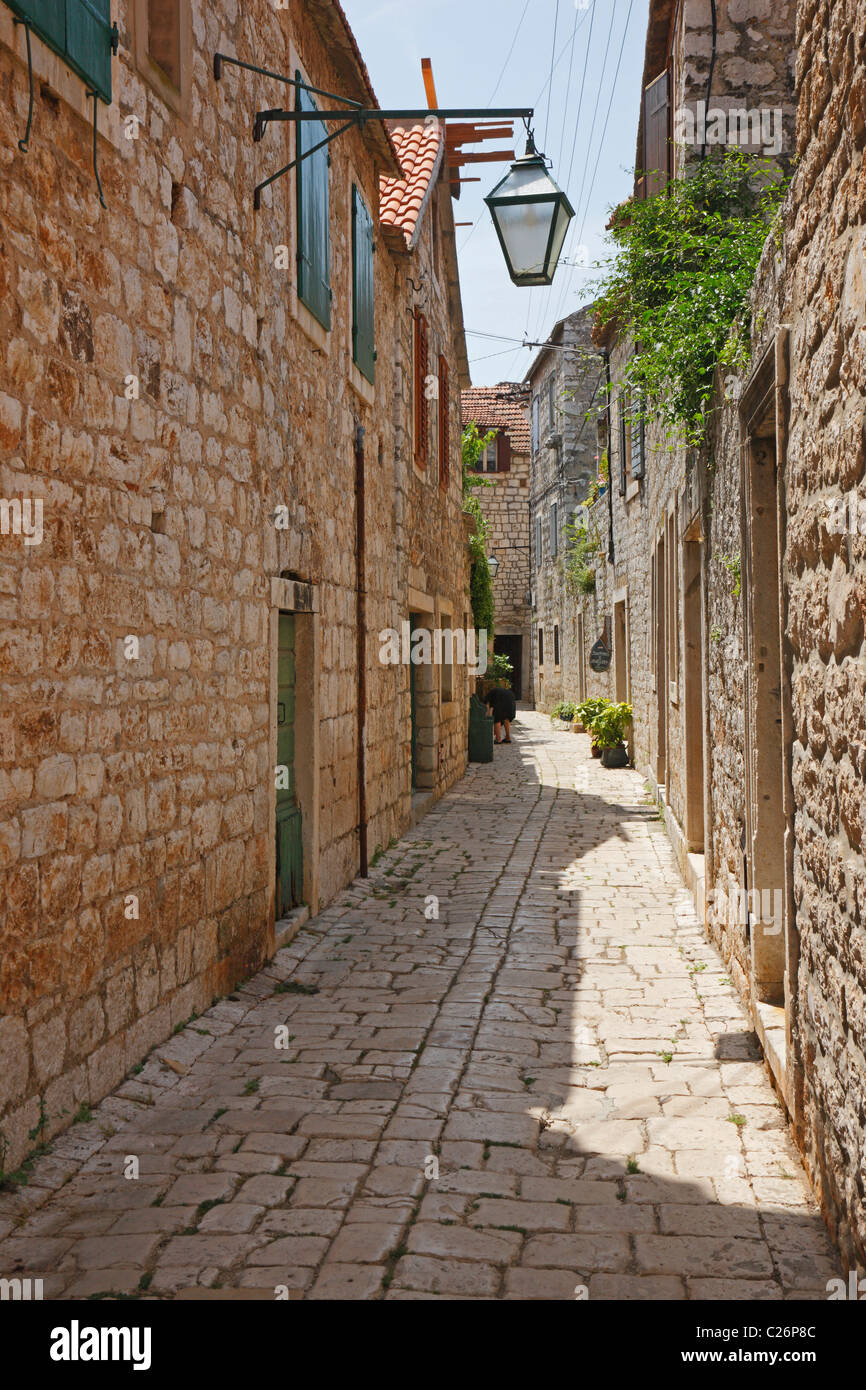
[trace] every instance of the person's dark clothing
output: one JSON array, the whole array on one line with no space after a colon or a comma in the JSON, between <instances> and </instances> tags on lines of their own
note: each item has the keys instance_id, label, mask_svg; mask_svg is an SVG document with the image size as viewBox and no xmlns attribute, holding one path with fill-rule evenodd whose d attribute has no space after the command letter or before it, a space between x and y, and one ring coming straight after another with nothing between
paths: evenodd
<instances>
[{"instance_id":1,"label":"person's dark clothing","mask_svg":"<svg viewBox=\"0 0 866 1390\"><path fill-rule=\"evenodd\" d=\"M496 722L513 721L516 715L516 697L511 689L497 687L489 690L485 698L487 704L490 708Z\"/></svg>"}]
</instances>

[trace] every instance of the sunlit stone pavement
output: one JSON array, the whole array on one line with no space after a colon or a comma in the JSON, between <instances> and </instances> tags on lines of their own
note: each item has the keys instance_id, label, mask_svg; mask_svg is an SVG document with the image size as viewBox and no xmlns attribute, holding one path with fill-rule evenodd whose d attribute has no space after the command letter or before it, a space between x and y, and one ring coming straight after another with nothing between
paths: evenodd
<instances>
[{"instance_id":1,"label":"sunlit stone pavement","mask_svg":"<svg viewBox=\"0 0 866 1390\"><path fill-rule=\"evenodd\" d=\"M838 1268L738 998L690 908L665 833L637 772L602 770L584 737L553 731L546 716L522 713L512 747L497 748L493 766L477 766L422 822L258 974L164 1045L83 1123L76 1124L35 1164L29 1185L0 1195L0 1276L43 1278L46 1298L110 1295L346 1299L823 1299Z\"/></svg>"}]
</instances>

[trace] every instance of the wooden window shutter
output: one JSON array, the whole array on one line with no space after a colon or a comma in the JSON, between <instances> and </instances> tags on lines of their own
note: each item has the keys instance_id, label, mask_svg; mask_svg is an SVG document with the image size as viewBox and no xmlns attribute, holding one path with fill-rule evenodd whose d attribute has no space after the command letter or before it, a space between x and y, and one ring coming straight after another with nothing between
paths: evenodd
<instances>
[{"instance_id":1,"label":"wooden window shutter","mask_svg":"<svg viewBox=\"0 0 866 1390\"><path fill-rule=\"evenodd\" d=\"M448 363L444 356L440 356L439 361L439 480L442 487L447 488L450 477L450 391Z\"/></svg>"},{"instance_id":2,"label":"wooden window shutter","mask_svg":"<svg viewBox=\"0 0 866 1390\"><path fill-rule=\"evenodd\" d=\"M63 54L66 46L66 7L65 0L9 0L11 9L19 18L29 21L34 31L56 51Z\"/></svg>"},{"instance_id":3,"label":"wooden window shutter","mask_svg":"<svg viewBox=\"0 0 866 1390\"><path fill-rule=\"evenodd\" d=\"M496 441L497 467L497 472L502 473L510 471L511 465L511 443L509 435L504 431L498 434Z\"/></svg>"},{"instance_id":4,"label":"wooden window shutter","mask_svg":"<svg viewBox=\"0 0 866 1390\"><path fill-rule=\"evenodd\" d=\"M426 468L429 450L429 406L427 392L428 364L428 345L427 322L423 314L416 310L415 317L414 350L415 406L415 464L422 469Z\"/></svg>"},{"instance_id":5,"label":"wooden window shutter","mask_svg":"<svg viewBox=\"0 0 866 1390\"><path fill-rule=\"evenodd\" d=\"M539 398L537 395L533 398L532 405L532 450L534 454L538 451L540 440L540 405Z\"/></svg>"},{"instance_id":6,"label":"wooden window shutter","mask_svg":"<svg viewBox=\"0 0 866 1390\"><path fill-rule=\"evenodd\" d=\"M331 326L329 196L329 157L326 148L302 160L297 167L298 297L327 331ZM324 124L318 121L303 121L296 124L297 153L299 157L326 138L328 132ZM314 111L319 108L304 87L297 86L296 106L299 111ZM304 81L299 70L296 74L298 82Z\"/></svg>"},{"instance_id":7,"label":"wooden window shutter","mask_svg":"<svg viewBox=\"0 0 866 1390\"><path fill-rule=\"evenodd\" d=\"M643 398L639 395L631 425L631 474L633 479L642 479L645 475L645 422L643 416Z\"/></svg>"},{"instance_id":8,"label":"wooden window shutter","mask_svg":"<svg viewBox=\"0 0 866 1390\"><path fill-rule=\"evenodd\" d=\"M374 253L373 224L372 219L357 187L353 187L353 359L358 368L368 381L374 384L376 355L375 344Z\"/></svg>"},{"instance_id":9,"label":"wooden window shutter","mask_svg":"<svg viewBox=\"0 0 866 1390\"><path fill-rule=\"evenodd\" d=\"M111 0L9 0L11 9L22 19L30 22L35 33L47 43L107 105L112 101L112 76L111 61L114 44L114 34L110 12Z\"/></svg>"},{"instance_id":10,"label":"wooden window shutter","mask_svg":"<svg viewBox=\"0 0 866 1390\"><path fill-rule=\"evenodd\" d=\"M671 165L669 81L668 71L666 70L645 88L644 97L643 183L644 187L643 196L650 197L664 190L669 182Z\"/></svg>"}]
</instances>

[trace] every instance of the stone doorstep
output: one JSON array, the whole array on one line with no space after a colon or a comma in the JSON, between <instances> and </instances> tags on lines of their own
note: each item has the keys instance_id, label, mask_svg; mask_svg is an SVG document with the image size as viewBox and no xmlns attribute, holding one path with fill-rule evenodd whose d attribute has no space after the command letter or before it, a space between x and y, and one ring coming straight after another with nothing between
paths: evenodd
<instances>
[{"instance_id":1,"label":"stone doorstep","mask_svg":"<svg viewBox=\"0 0 866 1390\"><path fill-rule=\"evenodd\" d=\"M786 1024L785 1011L783 1007L754 1001L751 1010L754 1023L766 1060L781 1095L787 1105Z\"/></svg>"},{"instance_id":2,"label":"stone doorstep","mask_svg":"<svg viewBox=\"0 0 866 1390\"><path fill-rule=\"evenodd\" d=\"M308 906L304 904L294 910L286 917L275 923L274 954L290 944L303 926L309 919L310 915Z\"/></svg>"}]
</instances>

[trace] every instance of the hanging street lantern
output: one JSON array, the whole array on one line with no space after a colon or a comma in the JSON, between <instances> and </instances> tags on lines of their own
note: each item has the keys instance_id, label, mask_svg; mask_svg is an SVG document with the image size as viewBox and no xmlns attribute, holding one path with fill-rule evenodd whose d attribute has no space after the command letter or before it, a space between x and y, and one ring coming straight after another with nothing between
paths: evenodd
<instances>
[{"instance_id":1,"label":"hanging street lantern","mask_svg":"<svg viewBox=\"0 0 866 1390\"><path fill-rule=\"evenodd\" d=\"M545 157L536 151L533 137L530 133L525 155L513 163L508 173L484 201L490 210L512 281L520 287L551 286L569 225L575 214L567 197L549 174Z\"/></svg>"},{"instance_id":2,"label":"hanging street lantern","mask_svg":"<svg viewBox=\"0 0 866 1390\"><path fill-rule=\"evenodd\" d=\"M492 579L495 580L500 567L500 562L495 555L488 556L488 565L490 573Z\"/></svg>"}]
</instances>

